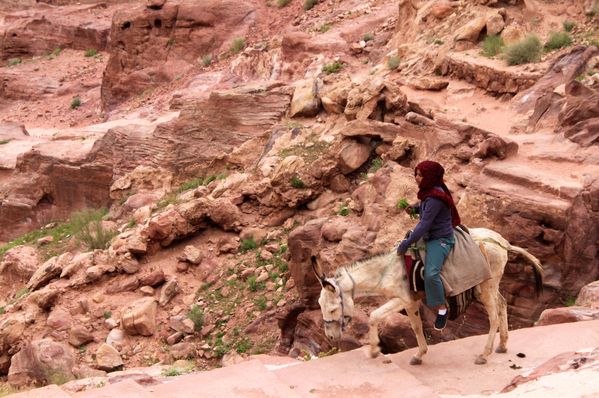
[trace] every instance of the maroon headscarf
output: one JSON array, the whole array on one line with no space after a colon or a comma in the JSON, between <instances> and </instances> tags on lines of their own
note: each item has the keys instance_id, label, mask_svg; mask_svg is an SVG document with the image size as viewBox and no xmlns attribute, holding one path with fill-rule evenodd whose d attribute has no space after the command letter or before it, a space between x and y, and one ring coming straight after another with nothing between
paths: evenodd
<instances>
[{"instance_id":1,"label":"maroon headscarf","mask_svg":"<svg viewBox=\"0 0 599 398\"><path fill-rule=\"evenodd\" d=\"M434 197L443 201L450 208L452 220L452 226L455 227L461 224L460 217L450 192L443 180L444 173L444 169L439 163L432 161L423 161L418 164L415 169L415 176L418 169L422 177L421 183L419 185L418 199L423 200L429 197ZM444 191L442 192L434 187L439 187Z\"/></svg>"}]
</instances>

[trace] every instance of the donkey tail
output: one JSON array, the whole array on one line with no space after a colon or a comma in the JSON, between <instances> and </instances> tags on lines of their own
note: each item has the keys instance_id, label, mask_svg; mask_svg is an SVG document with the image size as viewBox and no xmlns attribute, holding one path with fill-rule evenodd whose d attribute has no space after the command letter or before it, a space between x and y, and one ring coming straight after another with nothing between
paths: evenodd
<instances>
[{"instance_id":1,"label":"donkey tail","mask_svg":"<svg viewBox=\"0 0 599 398\"><path fill-rule=\"evenodd\" d=\"M540 260L526 250L520 247L513 245L509 244L508 251L514 253L521 255L532 264L535 281L535 288L536 296L539 297L543 290L543 269Z\"/></svg>"}]
</instances>

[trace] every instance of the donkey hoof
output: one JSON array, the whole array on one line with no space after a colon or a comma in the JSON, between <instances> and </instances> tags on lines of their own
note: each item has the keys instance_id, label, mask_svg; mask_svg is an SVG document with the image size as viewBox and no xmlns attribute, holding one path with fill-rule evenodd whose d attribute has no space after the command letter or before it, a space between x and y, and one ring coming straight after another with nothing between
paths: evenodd
<instances>
[{"instance_id":1,"label":"donkey hoof","mask_svg":"<svg viewBox=\"0 0 599 398\"><path fill-rule=\"evenodd\" d=\"M481 356L478 356L475 361L474 363L478 365L483 365L487 363L487 359Z\"/></svg>"},{"instance_id":2,"label":"donkey hoof","mask_svg":"<svg viewBox=\"0 0 599 398\"><path fill-rule=\"evenodd\" d=\"M421 365L422 363L422 358L412 357L409 363L411 365Z\"/></svg>"},{"instance_id":3,"label":"donkey hoof","mask_svg":"<svg viewBox=\"0 0 599 398\"><path fill-rule=\"evenodd\" d=\"M373 358L373 359L378 357L381 352L380 348L378 346L374 348L371 348L370 351L370 357Z\"/></svg>"},{"instance_id":4,"label":"donkey hoof","mask_svg":"<svg viewBox=\"0 0 599 398\"><path fill-rule=\"evenodd\" d=\"M506 347L502 347L498 346L495 351L497 353L505 353L507 352L507 348Z\"/></svg>"}]
</instances>

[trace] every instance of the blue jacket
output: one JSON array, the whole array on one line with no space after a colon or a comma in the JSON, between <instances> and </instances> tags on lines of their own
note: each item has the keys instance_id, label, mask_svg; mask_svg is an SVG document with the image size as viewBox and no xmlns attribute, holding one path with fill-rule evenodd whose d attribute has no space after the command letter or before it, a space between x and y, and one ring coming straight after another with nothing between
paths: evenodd
<instances>
[{"instance_id":1,"label":"blue jacket","mask_svg":"<svg viewBox=\"0 0 599 398\"><path fill-rule=\"evenodd\" d=\"M416 212L420 214L420 220L408 239L404 240L398 248L398 252L405 253L410 245L422 238L426 241L443 238L448 238L453 236L453 231L451 213L449 206L439 199L434 197L428 197L417 207L415 207Z\"/></svg>"}]
</instances>

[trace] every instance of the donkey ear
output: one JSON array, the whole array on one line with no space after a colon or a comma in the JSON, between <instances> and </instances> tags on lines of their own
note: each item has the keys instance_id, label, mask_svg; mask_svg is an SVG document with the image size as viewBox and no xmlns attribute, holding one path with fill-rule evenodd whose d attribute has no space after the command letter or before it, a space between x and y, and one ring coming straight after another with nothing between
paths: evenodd
<instances>
[{"instance_id":1,"label":"donkey ear","mask_svg":"<svg viewBox=\"0 0 599 398\"><path fill-rule=\"evenodd\" d=\"M311 262L312 268L319 281L323 288L325 287L325 281L326 277L322 271L321 267L320 266L317 261L316 256L312 255L311 258Z\"/></svg>"},{"instance_id":2,"label":"donkey ear","mask_svg":"<svg viewBox=\"0 0 599 398\"><path fill-rule=\"evenodd\" d=\"M325 279L321 281L321 284L323 288L331 292L332 293L336 293L336 291L334 285L327 280Z\"/></svg>"}]
</instances>

